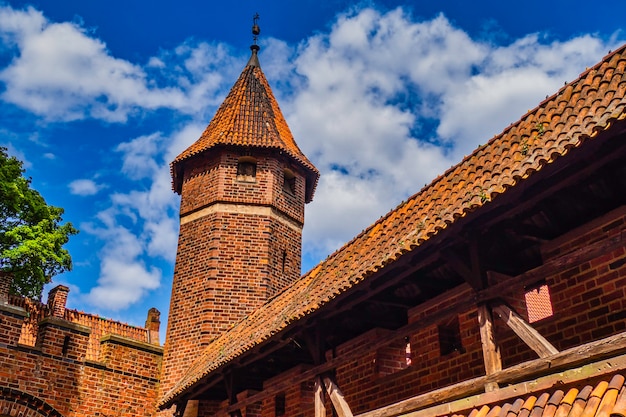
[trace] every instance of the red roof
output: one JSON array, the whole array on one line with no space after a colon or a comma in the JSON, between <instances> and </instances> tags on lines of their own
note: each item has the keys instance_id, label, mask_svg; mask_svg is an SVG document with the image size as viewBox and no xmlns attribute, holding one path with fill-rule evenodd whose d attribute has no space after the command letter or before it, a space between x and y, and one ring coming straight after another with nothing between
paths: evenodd
<instances>
[{"instance_id":1,"label":"red roof","mask_svg":"<svg viewBox=\"0 0 626 417\"><path fill-rule=\"evenodd\" d=\"M174 191L181 193L183 177L183 161L219 146L233 146L249 148L268 148L284 152L305 169L307 178L306 193L306 203L311 201L319 176L319 172L298 147L268 83L258 63L257 48L252 48L253 54L247 65L202 135L197 141L175 158L171 165Z\"/></svg>"},{"instance_id":2,"label":"red roof","mask_svg":"<svg viewBox=\"0 0 626 417\"><path fill-rule=\"evenodd\" d=\"M445 232L447 228L461 218L485 205L536 172L592 139L600 132L609 129L615 121L626 119L626 44L592 68L582 73L578 79L568 84L488 142L371 226L313 269L275 298L262 306L217 339L203 352L186 374L160 401L160 406L167 406L188 389L216 370L277 334L296 322L322 308L327 303L388 264L432 238Z\"/></svg>"}]
</instances>

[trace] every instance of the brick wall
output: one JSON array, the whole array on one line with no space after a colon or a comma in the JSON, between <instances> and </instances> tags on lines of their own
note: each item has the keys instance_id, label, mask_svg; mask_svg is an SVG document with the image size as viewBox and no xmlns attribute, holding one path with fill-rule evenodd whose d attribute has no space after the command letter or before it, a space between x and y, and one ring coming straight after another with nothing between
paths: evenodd
<instances>
[{"instance_id":1,"label":"brick wall","mask_svg":"<svg viewBox=\"0 0 626 417\"><path fill-rule=\"evenodd\" d=\"M302 171L282 154L271 150L240 150L224 147L185 162L181 199L181 220L164 358L164 374L162 380L162 392L166 393L196 359L198 354L214 339L301 276L301 234L304 217L305 181ZM238 169L241 163L254 164L254 169ZM292 183L288 190L285 185L286 171Z\"/></svg>"},{"instance_id":2,"label":"brick wall","mask_svg":"<svg viewBox=\"0 0 626 417\"><path fill-rule=\"evenodd\" d=\"M535 328L559 350L565 349L622 332L626 329L626 294L624 290L626 283L626 248L622 247L588 262L560 271L556 274L546 278L545 283L549 289L554 315L532 324ZM624 235L626 228L626 208L622 207L558 238L543 247L543 256L545 260L564 255L579 248L620 234ZM537 357L528 347L518 342L517 337L507 328L497 322L496 335L505 347L502 351L503 363L508 366ZM516 310L523 318L527 313L522 306Z\"/></svg>"},{"instance_id":3,"label":"brick wall","mask_svg":"<svg viewBox=\"0 0 626 417\"><path fill-rule=\"evenodd\" d=\"M396 342L382 349L358 356L337 368L337 382L355 414L395 402L402 399L485 374L476 309L472 309L450 319L459 321L450 326L450 320L424 327L408 337L411 349L411 366L401 364L405 343ZM554 314L532 324L538 331L560 350L626 331L626 249L623 247L589 261L547 277L545 283L549 288ZM626 208L621 208L557 239L544 247L545 261L589 244L623 233L626 226ZM495 319L496 340L500 346L504 367L538 358L501 320ZM463 285L409 311L409 321L414 322L468 297L472 293L468 286ZM336 356L350 356L352 349L384 339L386 331L375 329L337 348ZM441 330L458 327L461 348L442 355ZM524 291L517 291L503 297L521 316L527 318Z\"/></svg>"},{"instance_id":4,"label":"brick wall","mask_svg":"<svg viewBox=\"0 0 626 417\"><path fill-rule=\"evenodd\" d=\"M56 294L61 294L61 298L51 298L62 304L47 305L10 296L11 304L0 305L0 414L12 415L85 416L153 416L155 411L162 352L161 346L148 343L139 336L127 337L133 333L146 335L146 330L102 319L65 309L65 288L57 289ZM96 357L88 358L90 347L96 338L99 345ZM96 322L101 325L93 328L77 322ZM123 335L111 334L110 330L118 328ZM23 338L25 331L30 337ZM31 318L39 318L35 323Z\"/></svg>"},{"instance_id":5,"label":"brick wall","mask_svg":"<svg viewBox=\"0 0 626 417\"><path fill-rule=\"evenodd\" d=\"M354 414L360 413L462 381L485 374L476 308L472 308L455 316L421 329L382 348L374 349L373 345L389 336L389 330L374 329L327 352L327 357L343 357L350 358L335 369L336 380ZM552 304L553 315L535 322L531 325L560 350L626 331L626 248L621 248L547 277L540 284L547 286ZM579 248L626 232L626 208L621 208L557 238L542 248L544 261L565 255ZM285 401L285 415L313 415L313 401L312 380L297 384L276 395L269 395L263 400L262 417L276 417L276 400ZM495 318L496 341L500 344L504 368L538 357L501 320ZM464 284L409 311L409 323L417 322L471 296L472 292L469 286ZM533 287L504 294L502 298L524 318L528 318L525 293L537 289ZM290 377L294 369L267 381L264 386L269 387ZM410 348L410 365L406 362L407 340ZM354 354L369 345L373 347L366 353ZM490 280L504 279L492 273ZM328 415L332 415L327 397Z\"/></svg>"}]
</instances>

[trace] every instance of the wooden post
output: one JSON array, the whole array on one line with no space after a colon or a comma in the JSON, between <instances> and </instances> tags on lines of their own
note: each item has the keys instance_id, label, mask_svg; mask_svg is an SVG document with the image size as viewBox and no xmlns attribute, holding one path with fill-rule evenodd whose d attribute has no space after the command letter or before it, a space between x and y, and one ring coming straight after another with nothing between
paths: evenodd
<instances>
[{"instance_id":1,"label":"wooden post","mask_svg":"<svg viewBox=\"0 0 626 417\"><path fill-rule=\"evenodd\" d=\"M559 353L559 351L537 331L525 321L514 311L504 304L493 307L493 311L500 316L511 329L532 349L538 354L540 358L544 358Z\"/></svg>"},{"instance_id":2,"label":"wooden post","mask_svg":"<svg viewBox=\"0 0 626 417\"><path fill-rule=\"evenodd\" d=\"M315 377L315 384L314 388L315 390L314 394L315 412L315 417L326 417L326 410L324 402L324 390L322 381L321 377Z\"/></svg>"},{"instance_id":3,"label":"wooden post","mask_svg":"<svg viewBox=\"0 0 626 417\"><path fill-rule=\"evenodd\" d=\"M339 417L353 417L351 410L338 386L328 377L324 377L323 380L327 391L335 409Z\"/></svg>"},{"instance_id":4,"label":"wooden post","mask_svg":"<svg viewBox=\"0 0 626 417\"><path fill-rule=\"evenodd\" d=\"M188 400L183 414L183 417L196 417L198 416L198 412L199 400Z\"/></svg>"},{"instance_id":5,"label":"wooden post","mask_svg":"<svg viewBox=\"0 0 626 417\"><path fill-rule=\"evenodd\" d=\"M486 376L502 370L502 362L499 348L496 343L493 328L493 320L490 307L486 304L482 304L478 306L478 319L480 328L480 332L484 363L485 364ZM485 391L488 392L498 389L498 383L492 382L486 384Z\"/></svg>"}]
</instances>

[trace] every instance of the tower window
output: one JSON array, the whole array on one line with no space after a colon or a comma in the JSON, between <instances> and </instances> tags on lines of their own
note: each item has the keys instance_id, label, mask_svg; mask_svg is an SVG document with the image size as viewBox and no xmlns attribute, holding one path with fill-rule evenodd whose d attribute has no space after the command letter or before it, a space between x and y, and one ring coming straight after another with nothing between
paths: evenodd
<instances>
[{"instance_id":1,"label":"tower window","mask_svg":"<svg viewBox=\"0 0 626 417\"><path fill-rule=\"evenodd\" d=\"M62 347L62 355L65 356L67 355L69 347L70 341L70 336L68 335L67 334L64 338L63 344Z\"/></svg>"},{"instance_id":2,"label":"tower window","mask_svg":"<svg viewBox=\"0 0 626 417\"><path fill-rule=\"evenodd\" d=\"M293 195L295 195L295 190L296 178L294 174L291 170L287 169L284 170L284 175L283 190L287 193Z\"/></svg>"},{"instance_id":3,"label":"tower window","mask_svg":"<svg viewBox=\"0 0 626 417\"><path fill-rule=\"evenodd\" d=\"M257 166L256 159L249 157L242 157L238 159L237 174L237 180L243 182L256 182L256 170Z\"/></svg>"}]
</instances>

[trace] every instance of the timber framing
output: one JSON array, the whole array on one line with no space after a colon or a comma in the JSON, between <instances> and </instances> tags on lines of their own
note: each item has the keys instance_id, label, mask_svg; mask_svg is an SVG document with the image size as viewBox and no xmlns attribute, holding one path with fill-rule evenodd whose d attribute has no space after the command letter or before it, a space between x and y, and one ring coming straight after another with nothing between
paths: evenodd
<instances>
[{"instance_id":1,"label":"timber framing","mask_svg":"<svg viewBox=\"0 0 626 417\"><path fill-rule=\"evenodd\" d=\"M355 349L351 354L359 355L385 347L392 343L404 339L409 334L424 327L444 321L449 318L489 302L495 303L504 295L509 294L541 281L560 270L564 270L624 247L626 243L626 229L623 229L620 233L550 260L539 266L516 276L507 277L499 273L499 282L479 291L475 291L471 297L441 310L418 321L406 325L390 333L386 338L372 345L364 346ZM348 362L351 358L341 357L334 357L295 376L229 406L226 412L231 413L261 400L267 396L281 392L293 385L306 381L314 380L316 376L329 372ZM254 355L246 356L256 361L276 351L285 344L290 343L290 338L296 331L292 328L287 335L279 333L271 339L277 342L273 346L262 351L256 350ZM316 355L319 361L321 355L317 332L313 326L306 328L299 328L299 332L307 331L314 334ZM196 397L220 381L214 380L201 385L194 393ZM500 382L497 377L485 381L492 389ZM246 360L231 362L231 366L243 367L247 364ZM493 376L499 375L498 365L487 365L492 366ZM344 309L350 309L350 304L344 305Z\"/></svg>"},{"instance_id":2,"label":"timber framing","mask_svg":"<svg viewBox=\"0 0 626 417\"><path fill-rule=\"evenodd\" d=\"M385 347L396 341L404 339L405 335L427 326L438 323L461 313L489 302L497 302L502 296L536 283L553 274L558 270L563 270L626 246L626 228L614 236L586 246L551 260L540 266L516 276L505 278L501 275L502 280L496 284L474 293L472 297L450 306L389 333L387 337L373 344L359 347L352 351L352 355L359 355ZM329 372L352 359L345 357L334 357L321 364L310 368L302 373L232 405L227 409L229 413L282 391L295 384L314 379L319 375ZM489 368L486 376L474 381L470 385L480 382L481 389L494 390L498 384L507 383L518 378L521 371L515 371L522 365L502 370L501 360L496 353L497 345L494 340L490 362L484 365ZM544 346L544 358L552 358L547 362L531 362L528 367L540 372L544 363L550 369L552 363L562 365L567 358L572 359L567 352L580 350L581 354L595 346L604 346L605 342L601 341L555 354L556 348ZM529 344L550 344L536 332L531 336L530 325L521 323L517 318L517 326L529 326L522 340ZM626 349L626 333L609 339L624 344L619 349ZM601 356L611 351L610 347L597 353ZM508 312L511 308L505 307L503 311Z\"/></svg>"},{"instance_id":3,"label":"timber framing","mask_svg":"<svg viewBox=\"0 0 626 417\"><path fill-rule=\"evenodd\" d=\"M522 363L481 377L475 378L413 397L379 409L357 415L356 417L390 417L404 414L420 409L467 397L483 394L482 398L488 398L492 401L496 401L512 392L519 396L521 392L508 389L488 390L487 387L497 384L501 386L512 384L518 384L528 392L532 389L538 389L536 383L521 382L554 374L562 378L563 374L571 375L572 380L588 378L590 370L600 370L593 375L617 371L618 365L626 370L626 332L620 334L565 350L550 356ZM316 369L310 369L291 379L245 399L229 407L225 412L231 414L249 405L260 401L285 389L291 385L307 380L317 380ZM556 377L544 379L553 385ZM469 403L458 410L472 407Z\"/></svg>"}]
</instances>

